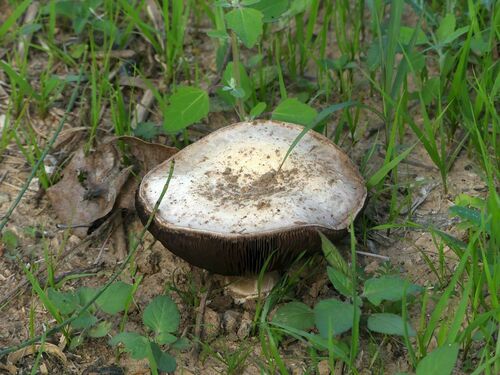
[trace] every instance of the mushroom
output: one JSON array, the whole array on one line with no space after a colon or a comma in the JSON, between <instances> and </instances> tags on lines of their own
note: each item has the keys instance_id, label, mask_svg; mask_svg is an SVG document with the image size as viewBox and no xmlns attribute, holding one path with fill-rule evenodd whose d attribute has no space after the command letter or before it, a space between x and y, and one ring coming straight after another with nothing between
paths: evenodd
<instances>
[{"instance_id":1,"label":"mushroom","mask_svg":"<svg viewBox=\"0 0 500 375\"><path fill-rule=\"evenodd\" d=\"M219 129L185 148L152 170L143 178L137 194L136 207L142 222L147 221L168 177L170 162L175 160L175 168L166 194L149 229L153 236L172 252L194 265L222 275L256 275L269 258L266 271L279 270L290 264L304 251L314 251L320 247L319 230L333 240L344 233L350 221L362 209L366 196L365 183L355 166L344 152L327 138L313 131L306 133L281 166L283 160L292 143L303 130L302 126L274 121L265 120L239 123Z\"/></svg>"}]
</instances>

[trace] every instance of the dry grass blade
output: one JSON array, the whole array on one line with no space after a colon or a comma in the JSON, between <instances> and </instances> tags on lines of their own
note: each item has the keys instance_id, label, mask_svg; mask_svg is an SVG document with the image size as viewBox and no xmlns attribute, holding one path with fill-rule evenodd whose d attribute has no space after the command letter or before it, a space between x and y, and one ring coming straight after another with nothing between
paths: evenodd
<instances>
[{"instance_id":1,"label":"dry grass blade","mask_svg":"<svg viewBox=\"0 0 500 375\"><path fill-rule=\"evenodd\" d=\"M134 116L131 122L132 129L135 129L139 123L144 122L147 118L149 114L149 111L153 104L155 99L154 95L152 90L148 89L144 93L143 98L142 96L141 101L137 104L134 112Z\"/></svg>"},{"instance_id":2,"label":"dry grass blade","mask_svg":"<svg viewBox=\"0 0 500 375\"><path fill-rule=\"evenodd\" d=\"M24 17L23 22L25 26L32 24L36 17L38 13L40 4L39 1L33 1L28 8ZM20 40L18 44L18 50L19 56L24 56L26 51L26 46L30 44L33 34L29 32L27 35L23 35Z\"/></svg>"}]
</instances>

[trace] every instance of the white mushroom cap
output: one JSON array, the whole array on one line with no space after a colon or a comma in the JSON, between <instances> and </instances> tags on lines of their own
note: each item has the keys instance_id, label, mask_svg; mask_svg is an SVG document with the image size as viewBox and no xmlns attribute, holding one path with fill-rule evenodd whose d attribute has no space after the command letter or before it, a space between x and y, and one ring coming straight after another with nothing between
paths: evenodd
<instances>
[{"instance_id":1,"label":"white mushroom cap","mask_svg":"<svg viewBox=\"0 0 500 375\"><path fill-rule=\"evenodd\" d=\"M168 190L161 204L154 222L173 236L177 233L191 234L207 244L210 238L239 243L245 238L250 241L306 229L315 233L316 229L334 232L344 230L350 221L362 208L366 195L365 183L356 168L345 153L324 136L312 131L308 132L295 147L278 173L278 169L289 147L302 130L302 126L272 121L255 121L240 123L220 129L177 153L171 159L175 159L175 167ZM138 205L144 209L144 214L151 213L168 176L170 159L147 173L142 182L138 194ZM166 246L182 257L178 250L172 248L172 241Z\"/></svg>"}]
</instances>

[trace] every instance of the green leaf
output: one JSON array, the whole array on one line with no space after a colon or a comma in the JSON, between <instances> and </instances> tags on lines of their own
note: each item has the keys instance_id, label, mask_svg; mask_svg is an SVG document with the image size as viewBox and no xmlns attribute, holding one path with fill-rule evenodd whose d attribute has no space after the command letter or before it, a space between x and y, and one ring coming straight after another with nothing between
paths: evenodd
<instances>
[{"instance_id":1,"label":"green leaf","mask_svg":"<svg viewBox=\"0 0 500 375\"><path fill-rule=\"evenodd\" d=\"M350 277L351 273L349 266L334 244L322 233L318 232L320 236L322 245L322 250L326 260L327 260L328 264L345 275Z\"/></svg>"},{"instance_id":2,"label":"green leaf","mask_svg":"<svg viewBox=\"0 0 500 375\"><path fill-rule=\"evenodd\" d=\"M78 306L78 299L76 295L70 292L61 292L56 290L52 288L48 288L48 297L50 301L54 304L60 313L64 315L68 315L75 311Z\"/></svg>"},{"instance_id":3,"label":"green leaf","mask_svg":"<svg viewBox=\"0 0 500 375\"><path fill-rule=\"evenodd\" d=\"M251 109L249 114L251 119L254 119L263 113L266 108L267 104L263 102L259 102Z\"/></svg>"},{"instance_id":4,"label":"green leaf","mask_svg":"<svg viewBox=\"0 0 500 375\"><path fill-rule=\"evenodd\" d=\"M145 337L141 335L134 332L122 332L115 336L109 341L110 345L115 346L119 343L123 344L126 351L130 354L133 359L142 359L147 357L151 349L150 346L150 341Z\"/></svg>"},{"instance_id":5,"label":"green leaf","mask_svg":"<svg viewBox=\"0 0 500 375\"><path fill-rule=\"evenodd\" d=\"M449 234L442 231L435 229L430 230L434 233L438 234L447 245L455 251L458 249L462 251L466 249L467 247L467 243Z\"/></svg>"},{"instance_id":6,"label":"green leaf","mask_svg":"<svg viewBox=\"0 0 500 375\"><path fill-rule=\"evenodd\" d=\"M184 350L190 347L191 346L191 342L185 337L179 337L171 346L171 347L177 350Z\"/></svg>"},{"instance_id":7,"label":"green leaf","mask_svg":"<svg viewBox=\"0 0 500 375\"><path fill-rule=\"evenodd\" d=\"M452 13L448 13L441 21L439 27L436 32L436 35L438 42L443 43L448 37L448 36L454 32L456 25L456 21L455 17Z\"/></svg>"},{"instance_id":8,"label":"green leaf","mask_svg":"<svg viewBox=\"0 0 500 375\"><path fill-rule=\"evenodd\" d=\"M185 86L178 88L177 92L170 97L170 104L164 109L164 127L167 132L174 133L179 131L199 121L207 115L209 110L209 99L206 91L198 88Z\"/></svg>"},{"instance_id":9,"label":"green leaf","mask_svg":"<svg viewBox=\"0 0 500 375\"><path fill-rule=\"evenodd\" d=\"M98 289L97 288L87 287L81 287L77 289L76 294L78 297L79 305L81 306L85 306L89 301L93 299L96 294L98 293Z\"/></svg>"},{"instance_id":10,"label":"green leaf","mask_svg":"<svg viewBox=\"0 0 500 375\"><path fill-rule=\"evenodd\" d=\"M368 318L367 326L371 331L391 335L397 335L404 336L405 334L404 322L401 316L395 314L387 313L374 313L376 314L371 314ZM406 322L407 332L410 337L414 337L416 334L415 330L412 328L408 322Z\"/></svg>"},{"instance_id":11,"label":"green leaf","mask_svg":"<svg viewBox=\"0 0 500 375\"><path fill-rule=\"evenodd\" d=\"M314 326L314 313L312 309L304 303L298 302L291 302L286 304L279 307L276 312L272 319L272 323L277 323L295 328L297 329L306 331L310 329Z\"/></svg>"},{"instance_id":12,"label":"green leaf","mask_svg":"<svg viewBox=\"0 0 500 375\"><path fill-rule=\"evenodd\" d=\"M320 335L324 338L328 338L330 334L333 335L338 335L347 331L352 328L355 310L353 304L345 303L335 299L326 299L319 302L314 308L315 324L319 331ZM359 308L356 308L358 314L360 314Z\"/></svg>"},{"instance_id":13,"label":"green leaf","mask_svg":"<svg viewBox=\"0 0 500 375\"><path fill-rule=\"evenodd\" d=\"M325 59L321 61L321 63L325 68L337 71L341 71L344 69L349 69L356 68L356 63L352 61L350 61L349 57L347 55L343 55L339 58L335 59Z\"/></svg>"},{"instance_id":14,"label":"green leaf","mask_svg":"<svg viewBox=\"0 0 500 375\"><path fill-rule=\"evenodd\" d=\"M127 302L132 292L133 286L123 282L119 281L110 285L96 301L101 310L109 314L115 314L124 310Z\"/></svg>"},{"instance_id":15,"label":"green leaf","mask_svg":"<svg viewBox=\"0 0 500 375\"><path fill-rule=\"evenodd\" d=\"M87 23L88 19L88 15L83 15L80 17L73 18L73 23L72 21L73 28L76 34L81 34L83 31Z\"/></svg>"},{"instance_id":16,"label":"green leaf","mask_svg":"<svg viewBox=\"0 0 500 375\"><path fill-rule=\"evenodd\" d=\"M406 295L412 295L418 293L421 289L421 287L417 285L409 283L407 280L404 280L397 276L393 275L386 275L376 278L371 278L365 282L363 296L367 298L371 303L377 306L384 300L393 301L397 301L401 300L406 286Z\"/></svg>"},{"instance_id":17,"label":"green leaf","mask_svg":"<svg viewBox=\"0 0 500 375\"><path fill-rule=\"evenodd\" d=\"M1 242L6 249L11 252L13 252L18 247L19 243L19 241L17 235L12 231L7 229L2 233Z\"/></svg>"},{"instance_id":18,"label":"green leaf","mask_svg":"<svg viewBox=\"0 0 500 375\"><path fill-rule=\"evenodd\" d=\"M42 25L41 24L31 23L29 24L23 25L20 30L20 34L22 35L26 35L31 34L41 29L42 27Z\"/></svg>"},{"instance_id":19,"label":"green leaf","mask_svg":"<svg viewBox=\"0 0 500 375\"><path fill-rule=\"evenodd\" d=\"M165 333L175 332L178 328L180 321L180 315L176 304L169 296L156 296L146 308L143 314L143 323L150 328L159 336Z\"/></svg>"},{"instance_id":20,"label":"green leaf","mask_svg":"<svg viewBox=\"0 0 500 375\"><path fill-rule=\"evenodd\" d=\"M174 372L176 368L176 361L174 357L168 353L162 351L158 344L151 342L150 344L155 361L159 370L169 373Z\"/></svg>"},{"instance_id":21,"label":"green leaf","mask_svg":"<svg viewBox=\"0 0 500 375\"><path fill-rule=\"evenodd\" d=\"M300 13L301 13L305 12L307 8L310 4L312 0L292 0L290 7L290 11L288 15L290 17L292 17Z\"/></svg>"},{"instance_id":22,"label":"green leaf","mask_svg":"<svg viewBox=\"0 0 500 375\"><path fill-rule=\"evenodd\" d=\"M439 77L435 77L427 80L424 85L422 89L422 97L425 105L429 105L430 104L432 100L436 98L439 92L440 88L440 81Z\"/></svg>"},{"instance_id":23,"label":"green leaf","mask_svg":"<svg viewBox=\"0 0 500 375\"><path fill-rule=\"evenodd\" d=\"M419 51L414 49L410 51L405 49L405 52L409 60L410 61L415 72L420 72L424 69L426 65L426 60L425 62L426 57L425 54L424 54ZM405 68L409 70L409 67Z\"/></svg>"},{"instance_id":24,"label":"green leaf","mask_svg":"<svg viewBox=\"0 0 500 375\"><path fill-rule=\"evenodd\" d=\"M299 339L303 338L315 348L321 351L331 350L331 352L335 358L339 358L348 363L348 357L349 349L345 343L341 341L331 337L326 339L317 334L313 334L305 331L296 329L296 328L273 322L273 326L280 328L287 333L287 334ZM329 343L333 343L333 346Z\"/></svg>"},{"instance_id":25,"label":"green leaf","mask_svg":"<svg viewBox=\"0 0 500 375\"><path fill-rule=\"evenodd\" d=\"M77 318L71 322L71 327L78 330L92 327L97 321L98 319L93 315L87 312L84 312Z\"/></svg>"},{"instance_id":26,"label":"green leaf","mask_svg":"<svg viewBox=\"0 0 500 375\"><path fill-rule=\"evenodd\" d=\"M133 129L134 136L141 138L145 140L151 140L157 136L164 133L163 129L159 126L154 123L150 122L142 122L138 123L135 129Z\"/></svg>"},{"instance_id":27,"label":"green leaf","mask_svg":"<svg viewBox=\"0 0 500 375\"><path fill-rule=\"evenodd\" d=\"M266 23L273 22L277 21L280 16L289 8L289 0L261 0L257 3L250 6L253 8L259 10L263 15L263 21Z\"/></svg>"},{"instance_id":28,"label":"green leaf","mask_svg":"<svg viewBox=\"0 0 500 375\"><path fill-rule=\"evenodd\" d=\"M113 21L104 19L98 19L96 18L90 22L90 24L94 30L96 30L101 31L101 32L115 40L119 39L119 29L118 29Z\"/></svg>"},{"instance_id":29,"label":"green leaf","mask_svg":"<svg viewBox=\"0 0 500 375\"><path fill-rule=\"evenodd\" d=\"M461 206L455 205L449 208L450 214L460 217L461 219L469 222L477 228L482 228L482 222L481 213L479 210L472 208Z\"/></svg>"},{"instance_id":30,"label":"green leaf","mask_svg":"<svg viewBox=\"0 0 500 375\"><path fill-rule=\"evenodd\" d=\"M384 164L381 168L370 177L367 183L367 188L371 188L377 185L382 181L389 172L399 164L402 160L406 158L416 145L414 145L409 148L393 159L389 162Z\"/></svg>"},{"instance_id":31,"label":"green leaf","mask_svg":"<svg viewBox=\"0 0 500 375\"><path fill-rule=\"evenodd\" d=\"M353 290L352 279L346 275L342 272L332 267L328 266L327 271L328 276L334 287L338 292L347 297L352 298L353 296Z\"/></svg>"},{"instance_id":32,"label":"green leaf","mask_svg":"<svg viewBox=\"0 0 500 375\"><path fill-rule=\"evenodd\" d=\"M450 43L462 35L468 32L469 30L469 26L465 26L456 30L452 33L448 35L445 39L440 42L445 45Z\"/></svg>"},{"instance_id":33,"label":"green leaf","mask_svg":"<svg viewBox=\"0 0 500 375\"><path fill-rule=\"evenodd\" d=\"M412 38L415 31L415 29L410 27L402 26L399 31L400 32L399 37L399 42L402 44L409 44ZM418 45L428 43L428 40L425 34L422 30L421 28L418 28L416 36L415 45Z\"/></svg>"},{"instance_id":34,"label":"green leaf","mask_svg":"<svg viewBox=\"0 0 500 375\"><path fill-rule=\"evenodd\" d=\"M69 350L72 351L74 350L82 344L83 344L84 340L84 334L82 333L72 338L70 343L69 346Z\"/></svg>"},{"instance_id":35,"label":"green leaf","mask_svg":"<svg viewBox=\"0 0 500 375\"><path fill-rule=\"evenodd\" d=\"M251 95L253 91L252 83L242 63L239 64L240 76L240 87L236 88L244 90L240 98L244 101L248 99ZM222 78L221 82L224 87L230 86L231 79L235 80L234 79L233 74L233 62L229 62L226 67ZM236 103L236 97L232 95L230 91L226 91L222 88L217 89L217 94L225 101L230 104L234 106Z\"/></svg>"},{"instance_id":36,"label":"green leaf","mask_svg":"<svg viewBox=\"0 0 500 375\"><path fill-rule=\"evenodd\" d=\"M272 119L274 120L294 123L296 124L307 125L312 124L317 115L317 111L313 108L306 104L301 102L295 98L289 98L282 101L275 109L272 114Z\"/></svg>"},{"instance_id":37,"label":"green leaf","mask_svg":"<svg viewBox=\"0 0 500 375\"><path fill-rule=\"evenodd\" d=\"M486 208L486 200L482 198L477 197L473 197L469 195L465 194L459 194L459 195L455 197L455 205L462 206L471 206L472 208L481 209L479 210Z\"/></svg>"},{"instance_id":38,"label":"green leaf","mask_svg":"<svg viewBox=\"0 0 500 375\"><path fill-rule=\"evenodd\" d=\"M162 332L156 336L156 342L161 345L166 345L171 344L177 341L177 337L174 335L168 332Z\"/></svg>"},{"instance_id":39,"label":"green leaf","mask_svg":"<svg viewBox=\"0 0 500 375\"><path fill-rule=\"evenodd\" d=\"M264 66L260 68L255 72L251 76L251 81L254 87L265 87L273 83L277 79L278 75L278 69L274 66Z\"/></svg>"},{"instance_id":40,"label":"green leaf","mask_svg":"<svg viewBox=\"0 0 500 375\"><path fill-rule=\"evenodd\" d=\"M447 375L451 374L456 363L458 355L459 344L455 343L455 344L448 345L440 347L434 350L419 362L416 369L416 375Z\"/></svg>"},{"instance_id":41,"label":"green leaf","mask_svg":"<svg viewBox=\"0 0 500 375\"><path fill-rule=\"evenodd\" d=\"M381 56L380 49L381 49L379 44L378 41L373 41L370 45L367 52L366 57L366 61L368 68L371 72L375 71L379 66L381 62Z\"/></svg>"},{"instance_id":42,"label":"green leaf","mask_svg":"<svg viewBox=\"0 0 500 375\"><path fill-rule=\"evenodd\" d=\"M92 327L88 330L88 336L94 338L100 338L106 336L111 329L112 327L112 323L108 321L102 321Z\"/></svg>"},{"instance_id":43,"label":"green leaf","mask_svg":"<svg viewBox=\"0 0 500 375\"><path fill-rule=\"evenodd\" d=\"M252 48L257 42L263 31L263 15L261 11L251 8L236 8L225 15L227 26L234 31L239 38L247 48Z\"/></svg>"},{"instance_id":44,"label":"green leaf","mask_svg":"<svg viewBox=\"0 0 500 375\"><path fill-rule=\"evenodd\" d=\"M207 36L218 39L225 40L229 39L229 37L226 31L224 30L210 30L208 31L207 32Z\"/></svg>"}]
</instances>

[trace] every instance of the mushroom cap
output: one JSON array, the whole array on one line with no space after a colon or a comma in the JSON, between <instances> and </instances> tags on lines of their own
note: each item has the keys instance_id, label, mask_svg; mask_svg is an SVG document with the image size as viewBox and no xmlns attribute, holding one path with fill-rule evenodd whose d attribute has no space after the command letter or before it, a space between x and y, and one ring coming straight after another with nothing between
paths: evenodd
<instances>
[{"instance_id":1,"label":"mushroom cap","mask_svg":"<svg viewBox=\"0 0 500 375\"><path fill-rule=\"evenodd\" d=\"M258 273L271 255L266 270L280 269L294 261L299 254L319 248L320 240L318 230L333 239L344 233L349 223L363 207L366 196L365 183L357 169L344 152L327 138L313 131L307 132L293 150L279 171L279 166L292 143L304 128L300 125L264 120L239 123L222 128L188 146L152 170L143 178L137 194L136 205L141 220L145 223L151 214L168 177L171 161L175 159L175 165L169 186L149 230L167 249L192 264L223 275L240 275Z\"/></svg>"}]
</instances>

